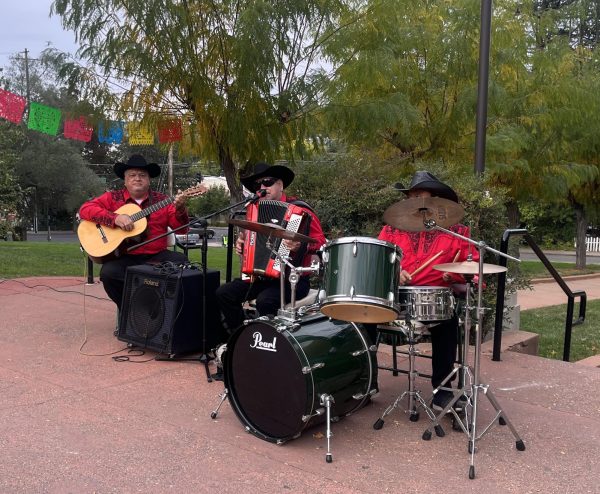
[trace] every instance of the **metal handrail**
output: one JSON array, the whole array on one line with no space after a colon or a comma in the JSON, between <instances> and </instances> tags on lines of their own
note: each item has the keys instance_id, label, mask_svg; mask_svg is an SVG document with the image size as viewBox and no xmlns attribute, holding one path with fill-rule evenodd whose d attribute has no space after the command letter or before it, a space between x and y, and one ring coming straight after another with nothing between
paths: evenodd
<instances>
[{"instance_id":1,"label":"metal handrail","mask_svg":"<svg viewBox=\"0 0 600 494\"><path fill-rule=\"evenodd\" d=\"M507 254L509 238L513 235L521 235L547 269L551 275L561 288L568 298L563 353L563 361L569 361L570 353L572 329L574 325L582 324L585 320L585 316L587 296L585 291L572 291L561 276L552 265L548 259L530 235L526 229L506 229L503 235L499 251ZM506 278L506 272L501 272L498 277L498 283L495 320L495 325L493 349L493 355L492 360L496 361L500 361L501 344L505 294ZM575 297L580 297L579 318L573 322L574 307L574 303ZM500 256L499 265L506 267L507 263L507 258Z\"/></svg>"}]
</instances>

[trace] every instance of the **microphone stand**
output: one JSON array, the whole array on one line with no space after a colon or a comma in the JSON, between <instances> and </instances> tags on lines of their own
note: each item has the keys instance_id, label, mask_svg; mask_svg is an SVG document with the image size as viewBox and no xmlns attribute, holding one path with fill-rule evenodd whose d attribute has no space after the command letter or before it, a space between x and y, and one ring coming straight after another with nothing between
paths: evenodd
<instances>
[{"instance_id":1,"label":"microphone stand","mask_svg":"<svg viewBox=\"0 0 600 494\"><path fill-rule=\"evenodd\" d=\"M209 363L214 358L209 356L206 347L206 314L207 310L206 295L207 259L207 233L206 229L208 224L207 220L222 213L243 205L245 207L250 204L257 201L264 196L264 193L257 193L250 197L215 212L209 214L203 217L195 218L183 225L128 248L126 252L130 252L142 246L171 234L189 227L196 226L203 229L202 238L201 257L202 279L202 354L198 357L177 357L173 356L157 357L156 361L195 361L204 363L208 383L213 381L208 367ZM228 242L228 248L229 250L232 242Z\"/></svg>"}]
</instances>

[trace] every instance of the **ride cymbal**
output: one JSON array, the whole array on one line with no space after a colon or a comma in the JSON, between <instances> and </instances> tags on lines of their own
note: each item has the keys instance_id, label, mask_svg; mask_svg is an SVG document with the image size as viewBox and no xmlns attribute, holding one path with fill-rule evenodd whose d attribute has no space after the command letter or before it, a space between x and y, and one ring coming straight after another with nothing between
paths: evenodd
<instances>
[{"instance_id":1,"label":"ride cymbal","mask_svg":"<svg viewBox=\"0 0 600 494\"><path fill-rule=\"evenodd\" d=\"M471 261L463 261L463 262L439 264L434 266L432 268L440 271L458 274L462 274L475 275L479 274L479 262ZM483 263L483 274L493 274L507 271L506 267L493 264L489 264Z\"/></svg>"},{"instance_id":2,"label":"ride cymbal","mask_svg":"<svg viewBox=\"0 0 600 494\"><path fill-rule=\"evenodd\" d=\"M227 221L231 224L269 236L294 241L310 243L317 243L318 241L305 235L287 230L279 225L272 223L262 223L236 219L231 219Z\"/></svg>"},{"instance_id":3,"label":"ride cymbal","mask_svg":"<svg viewBox=\"0 0 600 494\"><path fill-rule=\"evenodd\" d=\"M464 208L459 204L453 201L447 199L436 197L416 197L403 200L393 204L387 208L383 215L383 220L385 223L401 230L412 231L426 231L425 221L430 220L434 220L436 224L444 228L447 228L459 222L464 215Z\"/></svg>"}]
</instances>

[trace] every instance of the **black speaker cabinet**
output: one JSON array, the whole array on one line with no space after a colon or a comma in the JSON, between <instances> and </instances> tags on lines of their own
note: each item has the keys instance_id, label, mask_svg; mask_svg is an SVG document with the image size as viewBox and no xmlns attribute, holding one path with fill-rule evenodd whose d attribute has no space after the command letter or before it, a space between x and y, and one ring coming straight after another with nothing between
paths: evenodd
<instances>
[{"instance_id":1,"label":"black speaker cabinet","mask_svg":"<svg viewBox=\"0 0 600 494\"><path fill-rule=\"evenodd\" d=\"M170 355L203 351L208 351L215 346L222 330L215 293L220 283L220 271L208 269L206 276L206 317L203 319L203 274L201 270L189 269L181 269L173 273L162 272L149 265L131 266L127 270L117 338L142 348L146 348ZM206 342L203 349L203 328Z\"/></svg>"}]
</instances>

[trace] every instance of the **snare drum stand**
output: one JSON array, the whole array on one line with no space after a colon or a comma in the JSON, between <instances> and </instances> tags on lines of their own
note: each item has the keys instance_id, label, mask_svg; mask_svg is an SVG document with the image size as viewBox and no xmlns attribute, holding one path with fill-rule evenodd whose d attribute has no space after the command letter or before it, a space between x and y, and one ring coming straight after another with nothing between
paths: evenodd
<instances>
[{"instance_id":1,"label":"snare drum stand","mask_svg":"<svg viewBox=\"0 0 600 494\"><path fill-rule=\"evenodd\" d=\"M407 311L405 321L408 328L407 342L408 344L408 353L407 351L409 365L408 378L409 385L408 390L403 392L390 406L388 406L380 418L374 423L373 428L380 431L384 424L384 418L395 409L398 408L401 401L405 396L408 396L408 408L404 411L409 413L409 420L415 422L419 420L419 413L417 410L417 403L422 406L429 418L434 422L436 418L435 415L421 395L420 391L415 389L415 379L420 375L415 369L415 356L421 355L414 345L419 342L414 332L415 325L410 316L410 311ZM435 427L436 434L442 438L445 434L440 424L436 422Z\"/></svg>"},{"instance_id":2,"label":"snare drum stand","mask_svg":"<svg viewBox=\"0 0 600 494\"><path fill-rule=\"evenodd\" d=\"M492 392L489 385L482 383L480 379L481 344L481 329L483 325L483 315L485 308L482 307L482 300L484 265L484 257L487 249L497 254L520 262L518 259L491 248L483 242L478 242L446 229L438 226L433 220L423 221L427 229L436 229L450 234L476 246L479 252L477 307L477 319L475 325L475 348L473 369L468 368L468 373L473 375L468 397L465 416L466 428L461 421L461 426L468 437L468 449L470 456L469 479L475 479L474 455L476 450L475 442L479 440L489 431L496 421L501 425L507 425L516 441L515 445L518 451L525 451L525 445ZM478 401L480 391L485 395L496 412L494 417L481 433L477 435L477 423ZM468 335L466 323L469 317L465 317L465 349L468 345ZM444 414L461 395L457 395L440 415ZM466 351L464 357L464 367L468 367ZM469 307L467 305L465 314L468 314ZM473 408L469 414L468 408Z\"/></svg>"}]
</instances>

